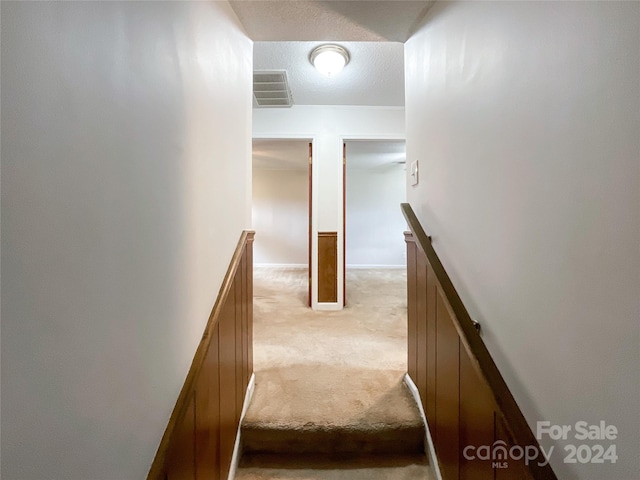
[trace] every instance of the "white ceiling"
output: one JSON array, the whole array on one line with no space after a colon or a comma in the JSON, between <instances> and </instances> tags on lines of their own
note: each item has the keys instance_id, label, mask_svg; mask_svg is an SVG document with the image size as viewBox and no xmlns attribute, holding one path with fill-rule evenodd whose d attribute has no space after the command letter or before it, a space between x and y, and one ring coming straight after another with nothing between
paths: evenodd
<instances>
[{"instance_id":1,"label":"white ceiling","mask_svg":"<svg viewBox=\"0 0 640 480\"><path fill-rule=\"evenodd\" d=\"M230 3L246 30L250 38L255 41L386 41L405 42L413 32L416 26L424 17L428 9L434 2L426 0L402 0L380 1L350 0L346 1L334 0L325 1L311 0L231 0Z\"/></svg>"},{"instance_id":2,"label":"white ceiling","mask_svg":"<svg viewBox=\"0 0 640 480\"><path fill-rule=\"evenodd\" d=\"M404 44L395 42L339 42L349 51L351 59L348 65L335 77L326 77L318 72L308 60L312 50L323 42L255 42L254 47L254 70L286 70L292 94L294 105L350 105L373 106L404 106Z\"/></svg>"},{"instance_id":3,"label":"white ceiling","mask_svg":"<svg viewBox=\"0 0 640 480\"><path fill-rule=\"evenodd\" d=\"M306 171L308 167L308 140L266 139L253 139L253 168L259 169L282 170L299 170ZM406 158L405 140L392 141L352 140L347 142L347 169L377 169L405 162Z\"/></svg>"},{"instance_id":4,"label":"white ceiling","mask_svg":"<svg viewBox=\"0 0 640 480\"><path fill-rule=\"evenodd\" d=\"M254 44L254 70L287 70L295 105L341 105L404 106L404 68L403 45L426 15L435 0L324 0L230 0L231 5ZM352 61L340 74L331 79L323 77L310 66L308 59L312 47L329 42L339 43L350 51Z\"/></svg>"}]
</instances>

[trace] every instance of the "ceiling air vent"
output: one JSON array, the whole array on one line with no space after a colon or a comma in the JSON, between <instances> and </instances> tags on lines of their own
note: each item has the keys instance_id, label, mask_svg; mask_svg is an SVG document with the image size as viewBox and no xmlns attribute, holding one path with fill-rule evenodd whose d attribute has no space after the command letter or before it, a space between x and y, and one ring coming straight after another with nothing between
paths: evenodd
<instances>
[{"instance_id":1,"label":"ceiling air vent","mask_svg":"<svg viewBox=\"0 0 640 480\"><path fill-rule=\"evenodd\" d=\"M253 78L253 89L255 106L263 108L276 107L291 107L293 103L291 92L288 84L286 71L254 71Z\"/></svg>"}]
</instances>

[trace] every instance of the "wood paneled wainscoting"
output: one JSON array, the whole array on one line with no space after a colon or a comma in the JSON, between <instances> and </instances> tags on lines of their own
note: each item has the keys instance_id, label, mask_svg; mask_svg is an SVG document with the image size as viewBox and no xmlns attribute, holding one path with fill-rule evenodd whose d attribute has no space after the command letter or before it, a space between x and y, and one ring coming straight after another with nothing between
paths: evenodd
<instances>
[{"instance_id":1,"label":"wood paneled wainscoting","mask_svg":"<svg viewBox=\"0 0 640 480\"><path fill-rule=\"evenodd\" d=\"M443 480L503 480L546 479L553 480L557 478L541 452L540 447L480 336L478 324L473 322L436 254L430 239L425 233L409 204L402 204L402 209L411 231L405 234L407 246L408 330L408 374L418 390Z\"/></svg>"},{"instance_id":2,"label":"wood paneled wainscoting","mask_svg":"<svg viewBox=\"0 0 640 480\"><path fill-rule=\"evenodd\" d=\"M338 266L337 262L338 256L338 232L318 232L318 303L334 303L338 301Z\"/></svg>"},{"instance_id":3,"label":"wood paneled wainscoting","mask_svg":"<svg viewBox=\"0 0 640 480\"><path fill-rule=\"evenodd\" d=\"M228 478L245 397L253 371L252 333L253 317L253 245L254 232L244 231L240 239L199 345L148 475L148 480L200 479L215 480Z\"/></svg>"}]
</instances>

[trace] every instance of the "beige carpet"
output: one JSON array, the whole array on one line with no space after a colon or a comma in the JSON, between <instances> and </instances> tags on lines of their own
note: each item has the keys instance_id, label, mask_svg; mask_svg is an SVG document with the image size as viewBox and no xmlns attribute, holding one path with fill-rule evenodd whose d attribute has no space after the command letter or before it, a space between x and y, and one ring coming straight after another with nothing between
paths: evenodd
<instances>
[{"instance_id":1,"label":"beige carpet","mask_svg":"<svg viewBox=\"0 0 640 480\"><path fill-rule=\"evenodd\" d=\"M242 434L245 454L236 478L243 480L269 478L297 479L388 478L399 479L430 478L422 456L424 432L417 407L403 381L406 365L406 282L404 269L347 271L347 308L338 312L316 312L306 307L307 287L306 270L256 268L254 274L254 366L256 381L254 396L243 423ZM311 468L311 458L323 465ZM391 458L379 457L381 453L395 456ZM285 458L274 453L298 457ZM306 466L302 474L299 469Z\"/></svg>"},{"instance_id":2,"label":"beige carpet","mask_svg":"<svg viewBox=\"0 0 640 480\"><path fill-rule=\"evenodd\" d=\"M411 456L395 456L388 459L382 457L353 459L346 461L299 457L284 463L270 456L253 456L239 469L235 479L240 480L432 480L436 479L422 457L415 455Z\"/></svg>"},{"instance_id":3,"label":"beige carpet","mask_svg":"<svg viewBox=\"0 0 640 480\"><path fill-rule=\"evenodd\" d=\"M379 370L397 371L400 375L406 371L406 282L404 269L352 270L347 271L347 308L337 312L325 312L313 311L307 307L307 285L306 270L257 268L254 272L254 367L257 372L274 368L295 365L329 365Z\"/></svg>"}]
</instances>

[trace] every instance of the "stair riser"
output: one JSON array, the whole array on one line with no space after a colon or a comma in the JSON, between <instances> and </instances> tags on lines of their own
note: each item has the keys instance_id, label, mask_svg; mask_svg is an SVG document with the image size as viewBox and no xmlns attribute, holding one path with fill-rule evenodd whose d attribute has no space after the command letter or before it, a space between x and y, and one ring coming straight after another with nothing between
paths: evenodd
<instances>
[{"instance_id":1,"label":"stair riser","mask_svg":"<svg viewBox=\"0 0 640 480\"><path fill-rule=\"evenodd\" d=\"M294 430L247 429L243 428L242 435L243 451L248 453L293 454L331 454L340 455L363 454L412 454L424 452L424 430L420 428L410 428L369 432L356 431Z\"/></svg>"}]
</instances>

